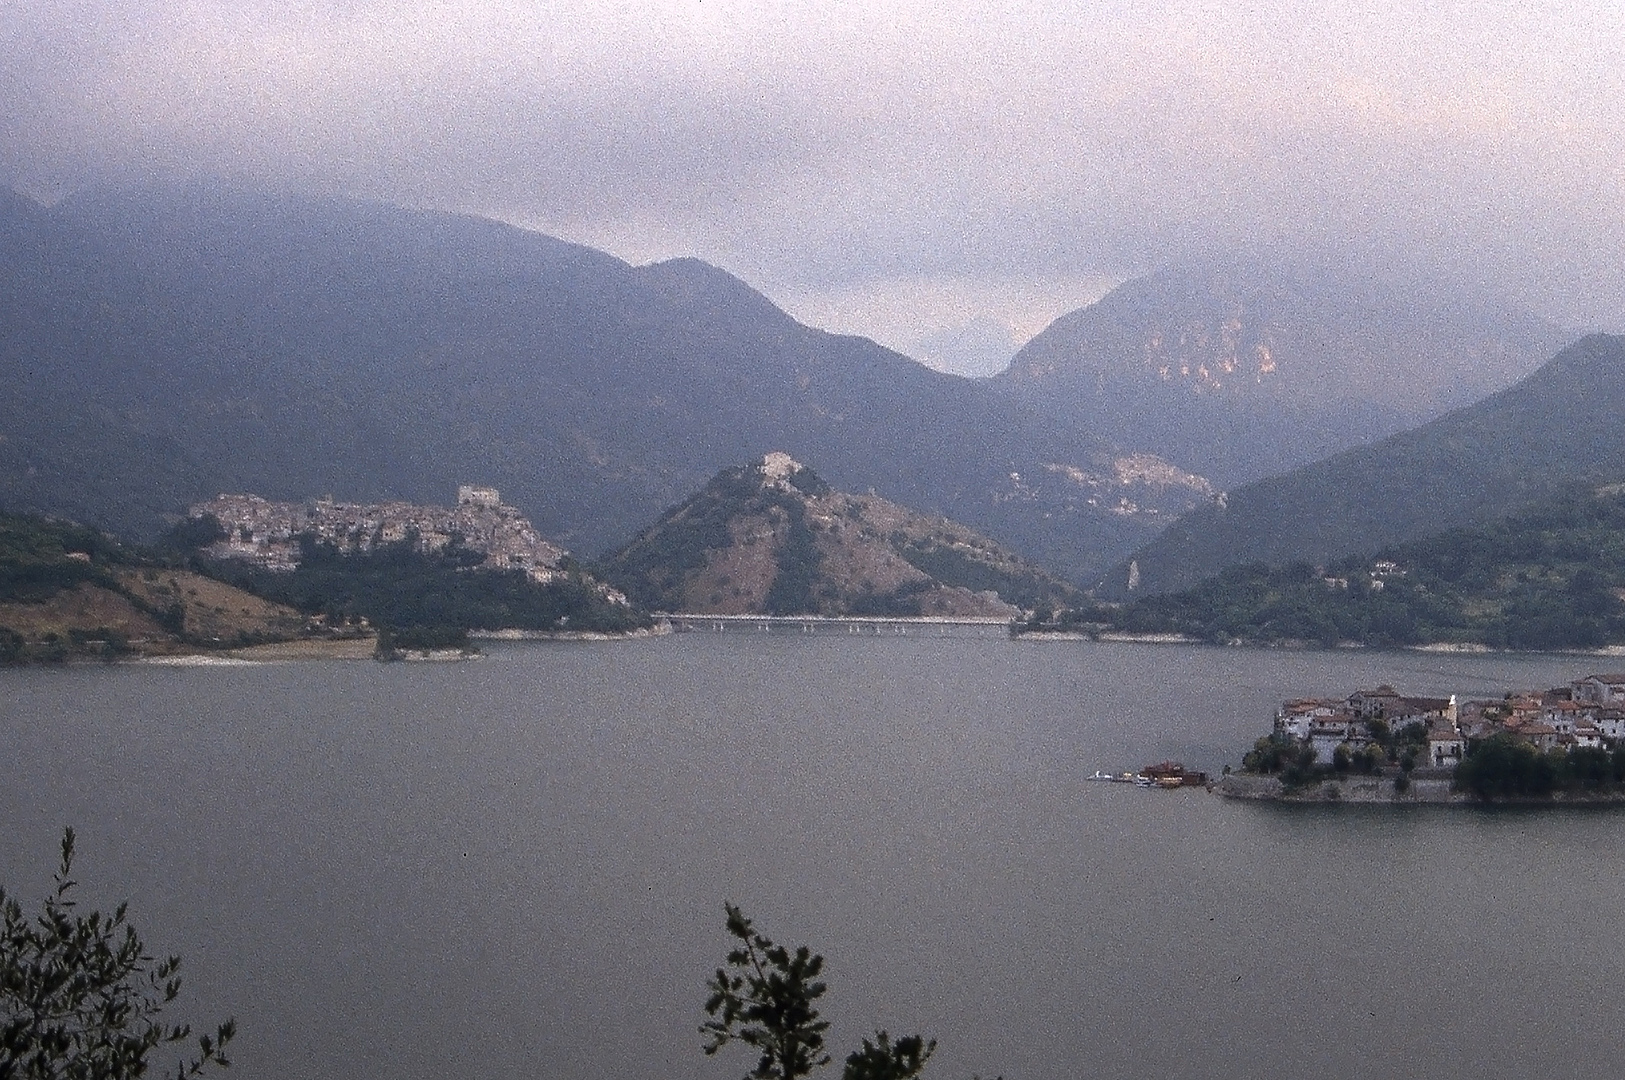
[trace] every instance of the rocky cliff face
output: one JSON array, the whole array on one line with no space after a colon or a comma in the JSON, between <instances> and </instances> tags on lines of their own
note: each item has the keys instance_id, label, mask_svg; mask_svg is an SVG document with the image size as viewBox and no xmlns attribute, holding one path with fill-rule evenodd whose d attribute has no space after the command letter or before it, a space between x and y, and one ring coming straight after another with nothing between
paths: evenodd
<instances>
[{"instance_id":1,"label":"rocky cliff face","mask_svg":"<svg viewBox=\"0 0 1625 1080\"><path fill-rule=\"evenodd\" d=\"M1442 286L1418 293L1340 273L1261 267L1211 267L1164 273L1128 282L1094 305L1062 317L1022 349L993 385L1088 427L1127 448L1152 452L1226 485L1269 475L1393 433L1485 397L1533 371L1568 339L1560 328L1488 298Z\"/></svg>"}]
</instances>

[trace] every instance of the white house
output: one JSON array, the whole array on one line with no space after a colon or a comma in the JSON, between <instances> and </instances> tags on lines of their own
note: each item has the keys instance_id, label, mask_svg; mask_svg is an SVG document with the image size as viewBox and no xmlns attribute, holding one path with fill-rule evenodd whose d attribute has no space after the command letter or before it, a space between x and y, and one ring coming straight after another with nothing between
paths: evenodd
<instances>
[{"instance_id":1,"label":"white house","mask_svg":"<svg viewBox=\"0 0 1625 1080\"><path fill-rule=\"evenodd\" d=\"M1452 766L1460 761L1464 752L1464 739L1453 722L1436 720L1429 725L1428 740L1428 759L1437 767Z\"/></svg>"},{"instance_id":2,"label":"white house","mask_svg":"<svg viewBox=\"0 0 1625 1080\"><path fill-rule=\"evenodd\" d=\"M1573 735L1580 724L1594 723L1599 707L1590 703L1575 701L1558 701L1545 707L1541 717L1544 722L1551 725L1560 735L1566 736Z\"/></svg>"},{"instance_id":3,"label":"white house","mask_svg":"<svg viewBox=\"0 0 1625 1080\"><path fill-rule=\"evenodd\" d=\"M1613 707L1598 708L1594 721L1604 738L1614 741L1625 739L1625 708Z\"/></svg>"},{"instance_id":4,"label":"white house","mask_svg":"<svg viewBox=\"0 0 1625 1080\"><path fill-rule=\"evenodd\" d=\"M1337 745L1348 743L1353 750L1370 743L1370 736L1365 724L1345 712L1337 712L1330 715L1315 717L1310 724L1309 745L1313 748L1316 764L1332 764Z\"/></svg>"},{"instance_id":5,"label":"white house","mask_svg":"<svg viewBox=\"0 0 1625 1080\"><path fill-rule=\"evenodd\" d=\"M1315 719L1335 716L1340 710L1338 702L1319 699L1300 699L1286 702L1277 710L1274 726L1276 733L1302 740L1309 738Z\"/></svg>"},{"instance_id":6,"label":"white house","mask_svg":"<svg viewBox=\"0 0 1625 1080\"><path fill-rule=\"evenodd\" d=\"M1572 745L1576 748L1603 748L1602 732L1596 725L1588 721L1582 721L1574 729L1570 736L1573 740Z\"/></svg>"}]
</instances>

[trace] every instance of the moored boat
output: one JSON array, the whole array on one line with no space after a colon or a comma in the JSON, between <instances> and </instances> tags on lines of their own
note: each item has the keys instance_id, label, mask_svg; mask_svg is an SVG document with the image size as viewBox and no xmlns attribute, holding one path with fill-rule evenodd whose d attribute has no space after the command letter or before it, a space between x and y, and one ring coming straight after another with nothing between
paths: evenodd
<instances>
[{"instance_id":1,"label":"moored boat","mask_svg":"<svg viewBox=\"0 0 1625 1080\"><path fill-rule=\"evenodd\" d=\"M1142 774L1161 788L1170 789L1186 786L1204 786L1207 782L1207 776L1205 772L1187 769L1180 763L1165 761L1154 765L1149 765L1142 769Z\"/></svg>"}]
</instances>

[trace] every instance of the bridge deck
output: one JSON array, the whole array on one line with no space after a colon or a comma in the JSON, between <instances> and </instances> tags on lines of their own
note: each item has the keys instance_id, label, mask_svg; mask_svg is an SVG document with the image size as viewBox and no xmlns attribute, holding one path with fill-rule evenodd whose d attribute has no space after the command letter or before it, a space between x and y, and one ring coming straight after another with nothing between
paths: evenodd
<instances>
[{"instance_id":1,"label":"bridge deck","mask_svg":"<svg viewBox=\"0 0 1625 1080\"><path fill-rule=\"evenodd\" d=\"M671 614L666 617L674 632L745 633L776 633L917 636L1003 636L1009 633L1009 620L993 617L969 618L915 617L712 615L703 614Z\"/></svg>"}]
</instances>

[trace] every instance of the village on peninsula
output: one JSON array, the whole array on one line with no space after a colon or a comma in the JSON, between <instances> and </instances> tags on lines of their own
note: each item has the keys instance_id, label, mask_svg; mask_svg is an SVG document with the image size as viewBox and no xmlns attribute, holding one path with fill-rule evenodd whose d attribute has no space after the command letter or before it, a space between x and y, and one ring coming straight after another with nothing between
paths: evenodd
<instances>
[{"instance_id":1,"label":"village on peninsula","mask_svg":"<svg viewBox=\"0 0 1625 1080\"><path fill-rule=\"evenodd\" d=\"M1552 689L1514 693L1488 700L1406 696L1387 684L1340 699L1306 698L1285 701L1276 711L1272 731L1257 740L1238 771L1227 770L1213 789L1230 798L1312 802L1342 801L1373 802L1559 801L1625 803L1625 673L1588 675Z\"/></svg>"}]
</instances>

